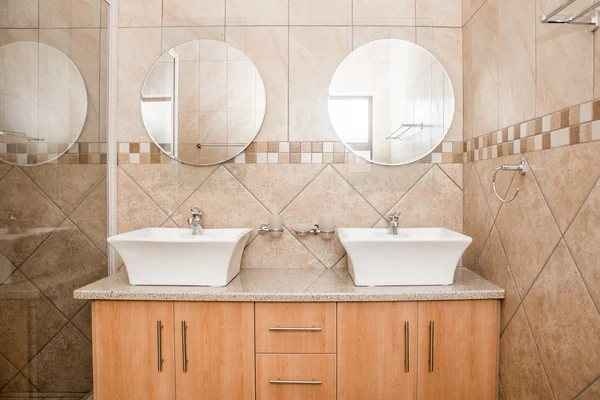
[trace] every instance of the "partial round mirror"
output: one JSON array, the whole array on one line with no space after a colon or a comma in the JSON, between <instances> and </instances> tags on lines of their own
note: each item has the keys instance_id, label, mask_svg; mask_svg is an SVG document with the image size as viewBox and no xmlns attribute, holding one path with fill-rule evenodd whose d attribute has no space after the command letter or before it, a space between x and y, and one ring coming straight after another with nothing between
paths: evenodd
<instances>
[{"instance_id":1,"label":"partial round mirror","mask_svg":"<svg viewBox=\"0 0 600 400\"><path fill-rule=\"evenodd\" d=\"M181 162L194 165L211 165L224 162L240 154L256 137L264 119L266 108L266 94L263 81L254 63L241 51L223 42L211 40L194 40L180 44L163 54L156 62L148 74L142 90L141 107L143 119L147 132L164 153Z\"/></svg>"},{"instance_id":2,"label":"partial round mirror","mask_svg":"<svg viewBox=\"0 0 600 400\"><path fill-rule=\"evenodd\" d=\"M0 160L8 163L20 165L36 165L53 161L68 151L77 140L84 126L88 107L86 87L81 74L75 65L65 54L50 46L34 42L16 42L0 47Z\"/></svg>"},{"instance_id":3,"label":"partial round mirror","mask_svg":"<svg viewBox=\"0 0 600 400\"><path fill-rule=\"evenodd\" d=\"M355 50L342 61L330 82L328 103L330 119L337 135L350 151L366 161L384 165L402 165L422 159L434 150L442 141L449 129L453 119L455 103L452 85L445 69L433 55L423 48L411 42L393 39L386 39L368 43Z\"/></svg>"}]
</instances>

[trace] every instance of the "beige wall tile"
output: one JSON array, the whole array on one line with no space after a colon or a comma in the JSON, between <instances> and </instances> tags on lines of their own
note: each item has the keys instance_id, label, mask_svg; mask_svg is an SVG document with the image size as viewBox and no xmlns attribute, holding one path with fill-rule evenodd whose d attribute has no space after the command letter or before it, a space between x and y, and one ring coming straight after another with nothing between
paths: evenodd
<instances>
[{"instance_id":1,"label":"beige wall tile","mask_svg":"<svg viewBox=\"0 0 600 400\"><path fill-rule=\"evenodd\" d=\"M498 2L498 19L503 22L498 24L499 32L498 43L499 81L499 127L502 128L522 122L535 117L536 81L535 29L538 24L535 18L535 0L507 0Z\"/></svg>"},{"instance_id":2,"label":"beige wall tile","mask_svg":"<svg viewBox=\"0 0 600 400\"><path fill-rule=\"evenodd\" d=\"M353 0L353 23L356 25L375 25L398 26L410 26L415 25L415 0Z\"/></svg>"},{"instance_id":3,"label":"beige wall tile","mask_svg":"<svg viewBox=\"0 0 600 400\"><path fill-rule=\"evenodd\" d=\"M288 25L288 0L228 0L226 3L226 25Z\"/></svg>"},{"instance_id":4,"label":"beige wall tile","mask_svg":"<svg viewBox=\"0 0 600 400\"><path fill-rule=\"evenodd\" d=\"M198 39L208 39L212 40L223 41L225 36L224 34L225 30L224 27L163 27L162 32L162 53L166 52L172 48L182 43Z\"/></svg>"},{"instance_id":5,"label":"beige wall tile","mask_svg":"<svg viewBox=\"0 0 600 400\"><path fill-rule=\"evenodd\" d=\"M458 163L456 164L437 164L454 182L462 190L464 186L463 180L463 176L464 170L463 164Z\"/></svg>"},{"instance_id":6,"label":"beige wall tile","mask_svg":"<svg viewBox=\"0 0 600 400\"><path fill-rule=\"evenodd\" d=\"M71 15L70 0L47 0L39 2L39 28L69 28L71 25Z\"/></svg>"},{"instance_id":7,"label":"beige wall tile","mask_svg":"<svg viewBox=\"0 0 600 400\"><path fill-rule=\"evenodd\" d=\"M590 35L588 27L582 26L564 26L553 24L536 24L537 65L538 65L536 78L537 90L537 103L536 116L540 117L562 109L589 101L593 98L593 59L594 55L593 42L594 35ZM537 20L541 19L541 15L558 6L558 2L551 0L537 0Z\"/></svg>"},{"instance_id":8,"label":"beige wall tile","mask_svg":"<svg viewBox=\"0 0 600 400\"><path fill-rule=\"evenodd\" d=\"M0 6L0 28L38 28L38 0L4 0Z\"/></svg>"},{"instance_id":9,"label":"beige wall tile","mask_svg":"<svg viewBox=\"0 0 600 400\"><path fill-rule=\"evenodd\" d=\"M561 235L553 217L532 174L516 175L511 184L510 193L514 193L517 187L521 188L518 197L515 201L503 205L497 218L496 223L517 287L521 295L526 293L551 254Z\"/></svg>"},{"instance_id":10,"label":"beige wall tile","mask_svg":"<svg viewBox=\"0 0 600 400\"><path fill-rule=\"evenodd\" d=\"M565 235L565 239L571 252L595 302L596 306L600 308L600 270L598 267L598 261L600 258L600 249L598 245L600 238L600 231L598 228L600 225L600 184L596 184L571 226Z\"/></svg>"},{"instance_id":11,"label":"beige wall tile","mask_svg":"<svg viewBox=\"0 0 600 400\"><path fill-rule=\"evenodd\" d=\"M77 206L69 216L70 219L106 256L107 252L107 244L106 240L107 236L107 187L106 178L101 181L85 199L80 203Z\"/></svg>"},{"instance_id":12,"label":"beige wall tile","mask_svg":"<svg viewBox=\"0 0 600 400\"><path fill-rule=\"evenodd\" d=\"M416 0L416 22L417 26L434 26L455 27L462 28L462 0L447 0L442 2L434 0Z\"/></svg>"},{"instance_id":13,"label":"beige wall tile","mask_svg":"<svg viewBox=\"0 0 600 400\"><path fill-rule=\"evenodd\" d=\"M39 33L38 29L0 29L0 45L10 44L11 43L23 41L38 41Z\"/></svg>"},{"instance_id":14,"label":"beige wall tile","mask_svg":"<svg viewBox=\"0 0 600 400\"><path fill-rule=\"evenodd\" d=\"M466 24L480 8L484 4L486 0L463 0L462 5L462 12L463 24Z\"/></svg>"},{"instance_id":15,"label":"beige wall tile","mask_svg":"<svg viewBox=\"0 0 600 400\"><path fill-rule=\"evenodd\" d=\"M161 27L161 8L162 0L127 0L119 3L118 23L120 27Z\"/></svg>"},{"instance_id":16,"label":"beige wall tile","mask_svg":"<svg viewBox=\"0 0 600 400\"><path fill-rule=\"evenodd\" d=\"M416 28L412 27L397 27L375 26L356 26L352 28L353 44L352 48L355 49L363 45L376 40L387 39L399 39L412 42L416 42Z\"/></svg>"},{"instance_id":17,"label":"beige wall tile","mask_svg":"<svg viewBox=\"0 0 600 400\"><path fill-rule=\"evenodd\" d=\"M163 0L163 26L221 26L225 24L225 0Z\"/></svg>"},{"instance_id":18,"label":"beige wall tile","mask_svg":"<svg viewBox=\"0 0 600 400\"><path fill-rule=\"evenodd\" d=\"M100 27L101 19L101 10L102 4L106 4L104 0L78 0L76 1L71 1L71 27L76 28L87 28Z\"/></svg>"},{"instance_id":19,"label":"beige wall tile","mask_svg":"<svg viewBox=\"0 0 600 400\"><path fill-rule=\"evenodd\" d=\"M161 56L161 28L142 28L130 29L124 28L119 30L119 38L118 97L118 142L143 142L148 140L148 136L143 124L141 117L140 100L141 92L146 75L154 63Z\"/></svg>"},{"instance_id":20,"label":"beige wall tile","mask_svg":"<svg viewBox=\"0 0 600 400\"><path fill-rule=\"evenodd\" d=\"M331 78L338 65L350 51L351 33L351 28L323 27L291 27L290 32L290 51L289 66L290 70L289 139L293 141L316 141L337 140L329 119L327 107L328 90Z\"/></svg>"},{"instance_id":21,"label":"beige wall tile","mask_svg":"<svg viewBox=\"0 0 600 400\"><path fill-rule=\"evenodd\" d=\"M462 30L458 28L427 28L419 27L417 30L417 43L432 53L440 62L447 72L453 87L455 104L453 121L447 134L444 140L449 141L463 141L463 69Z\"/></svg>"},{"instance_id":22,"label":"beige wall tile","mask_svg":"<svg viewBox=\"0 0 600 400\"><path fill-rule=\"evenodd\" d=\"M597 167L600 163L600 142L592 142L584 145L569 146L538 152L528 153L526 157L555 218L560 229L565 232L598 179L600 175Z\"/></svg>"},{"instance_id":23,"label":"beige wall tile","mask_svg":"<svg viewBox=\"0 0 600 400\"><path fill-rule=\"evenodd\" d=\"M472 56L473 28L473 22L471 21L464 26L463 31L463 137L466 142L473 137L473 83L474 79L473 74Z\"/></svg>"},{"instance_id":24,"label":"beige wall tile","mask_svg":"<svg viewBox=\"0 0 600 400\"><path fill-rule=\"evenodd\" d=\"M288 31L288 27L227 27L227 42L245 53L256 66L260 73L265 85L267 98L267 106L265 118L256 140L263 141L288 141L288 135Z\"/></svg>"},{"instance_id":25,"label":"beige wall tile","mask_svg":"<svg viewBox=\"0 0 600 400\"><path fill-rule=\"evenodd\" d=\"M524 308L528 319L552 388L557 399L572 398L597 377L600 370L600 359L597 355L597 350L600 346L600 317L594 305L565 243L562 240L524 301Z\"/></svg>"},{"instance_id":26,"label":"beige wall tile","mask_svg":"<svg viewBox=\"0 0 600 400\"><path fill-rule=\"evenodd\" d=\"M465 175L464 196L464 208L463 233L473 238L473 241L464 253L463 258L464 265L468 268L472 268L476 266L493 223L493 221L478 174L475 168L471 168L469 173Z\"/></svg>"},{"instance_id":27,"label":"beige wall tile","mask_svg":"<svg viewBox=\"0 0 600 400\"><path fill-rule=\"evenodd\" d=\"M472 52L473 96L473 120L472 135L475 137L498 129L498 21L497 6L498 0L488 0L477 14L473 17Z\"/></svg>"},{"instance_id":28,"label":"beige wall tile","mask_svg":"<svg viewBox=\"0 0 600 400\"><path fill-rule=\"evenodd\" d=\"M513 319L501 338L500 349L500 376L502 387L507 399L533 399L550 400L554 398L551 390L526 317L522 307L517 310Z\"/></svg>"},{"instance_id":29,"label":"beige wall tile","mask_svg":"<svg viewBox=\"0 0 600 400\"><path fill-rule=\"evenodd\" d=\"M290 25L351 25L352 17L352 0L289 0L289 21Z\"/></svg>"},{"instance_id":30,"label":"beige wall tile","mask_svg":"<svg viewBox=\"0 0 600 400\"><path fill-rule=\"evenodd\" d=\"M584 391L581 395L577 397L577 400L593 400L599 398L600 398L600 380L596 380L591 386Z\"/></svg>"}]
</instances>

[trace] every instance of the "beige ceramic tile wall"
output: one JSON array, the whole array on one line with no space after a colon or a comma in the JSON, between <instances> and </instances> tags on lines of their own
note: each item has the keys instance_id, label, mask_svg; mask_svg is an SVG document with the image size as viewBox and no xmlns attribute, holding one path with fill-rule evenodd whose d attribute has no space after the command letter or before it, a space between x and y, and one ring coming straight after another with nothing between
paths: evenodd
<instances>
[{"instance_id":1,"label":"beige ceramic tile wall","mask_svg":"<svg viewBox=\"0 0 600 400\"><path fill-rule=\"evenodd\" d=\"M267 92L267 115L257 141L335 141L336 137L329 122L326 102L329 82L337 66L352 49L370 41L386 38L399 38L419 43L438 57L449 72L457 98L456 116L447 141L462 141L462 13L460 0L445 1L443 8L430 0L319 0L219 0L201 1L175 0L121 0L119 55L119 142L150 142L139 115L139 94L146 74L160 54L176 44L196 38L224 40L244 51L255 63L263 76ZM184 226L191 205L204 210L206 227L255 227L266 222L269 214L284 214L287 225L299 222L315 223L322 214L334 214L339 226L359 227L386 226L385 218L391 211L402 211L401 226L443 226L460 231L462 227L462 164L417 164L393 168L364 164L271 165L233 164L202 168L183 165L119 165L119 232L150 226ZM319 238L298 238L286 230L283 239L255 236L244 253L243 268L328 268L345 265L343 248L337 239L326 241Z\"/></svg>"},{"instance_id":2,"label":"beige ceramic tile wall","mask_svg":"<svg viewBox=\"0 0 600 400\"><path fill-rule=\"evenodd\" d=\"M72 300L72 290L105 276L107 272L106 243L106 194L105 165L47 165L32 167L14 167L0 162L0 311L0 397L21 398L53 393L52 397L81 396L92 389L91 315L89 302ZM103 0L0 0L0 45L20 41L38 41L55 47L71 58L81 71L87 87L89 104L86 124L79 142L102 142L105 138L100 118L105 114L105 94L106 70L100 67L106 64L107 45L106 24L101 24L101 12L106 16L107 7ZM17 230L9 230L11 213L17 217Z\"/></svg>"},{"instance_id":3,"label":"beige ceramic tile wall","mask_svg":"<svg viewBox=\"0 0 600 400\"><path fill-rule=\"evenodd\" d=\"M467 163L464 167L464 232L474 239L464 258L465 265L506 289L501 316L502 330L500 372L502 399L598 399L600 383L600 273L598 268L600 229L600 142L589 142L562 147ZM465 0L463 4L464 38L465 140L586 102L594 98L594 70L598 68L594 45L595 36L584 27L545 25L538 22L542 13L561 4L563 0ZM518 187L522 189L514 202L503 204L492 193L491 182L495 168L504 163L515 163L524 158L530 169L526 175L500 174L498 184L500 195L512 195Z\"/></svg>"}]
</instances>

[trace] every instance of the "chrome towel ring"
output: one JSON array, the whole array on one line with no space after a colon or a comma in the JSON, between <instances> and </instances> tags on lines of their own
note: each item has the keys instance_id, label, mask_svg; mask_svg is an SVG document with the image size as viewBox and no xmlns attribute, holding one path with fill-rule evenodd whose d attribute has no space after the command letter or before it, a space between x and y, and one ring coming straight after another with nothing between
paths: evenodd
<instances>
[{"instance_id":1,"label":"chrome towel ring","mask_svg":"<svg viewBox=\"0 0 600 400\"><path fill-rule=\"evenodd\" d=\"M520 189L521 188L517 188L516 192L511 198L507 200L500 197L497 191L496 186L496 176L499 171L519 171L520 174L523 175L527 172L527 167L525 161L521 160L518 164L504 164L496 169L493 178L492 186L493 186L494 193L499 200L504 203L508 203L513 201L519 193Z\"/></svg>"}]
</instances>

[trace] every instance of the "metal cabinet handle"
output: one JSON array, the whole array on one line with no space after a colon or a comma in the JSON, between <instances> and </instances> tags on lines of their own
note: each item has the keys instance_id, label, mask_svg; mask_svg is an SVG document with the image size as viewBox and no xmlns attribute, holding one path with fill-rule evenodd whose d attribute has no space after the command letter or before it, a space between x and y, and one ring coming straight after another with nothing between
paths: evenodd
<instances>
[{"instance_id":1,"label":"metal cabinet handle","mask_svg":"<svg viewBox=\"0 0 600 400\"><path fill-rule=\"evenodd\" d=\"M405 321L405 368L405 372L409 372L410 365L409 361L410 357L409 350L410 352L409 341L409 321Z\"/></svg>"},{"instance_id":2,"label":"metal cabinet handle","mask_svg":"<svg viewBox=\"0 0 600 400\"><path fill-rule=\"evenodd\" d=\"M183 372L187 372L187 366L188 362L187 355L187 337L186 333L187 327L186 321L185 320L181 322L182 338L182 362Z\"/></svg>"},{"instance_id":3,"label":"metal cabinet handle","mask_svg":"<svg viewBox=\"0 0 600 400\"><path fill-rule=\"evenodd\" d=\"M162 365L164 361L162 357L162 342L161 338L162 334L162 328L163 328L161 320L157 320L156 328L157 332L157 366L159 372L162 372Z\"/></svg>"},{"instance_id":4,"label":"metal cabinet handle","mask_svg":"<svg viewBox=\"0 0 600 400\"><path fill-rule=\"evenodd\" d=\"M271 327L270 326L269 331L322 331L322 328L320 327L281 327L277 326L279 327Z\"/></svg>"},{"instance_id":5,"label":"metal cabinet handle","mask_svg":"<svg viewBox=\"0 0 600 400\"><path fill-rule=\"evenodd\" d=\"M316 379L308 380L282 380L278 378L274 380L270 380L270 384L292 384L313 385L321 385L323 381L315 380Z\"/></svg>"},{"instance_id":6,"label":"metal cabinet handle","mask_svg":"<svg viewBox=\"0 0 600 400\"><path fill-rule=\"evenodd\" d=\"M430 342L429 345L429 371L432 372L434 368L434 333L435 335L434 328L434 321L432 320L429 325Z\"/></svg>"}]
</instances>

